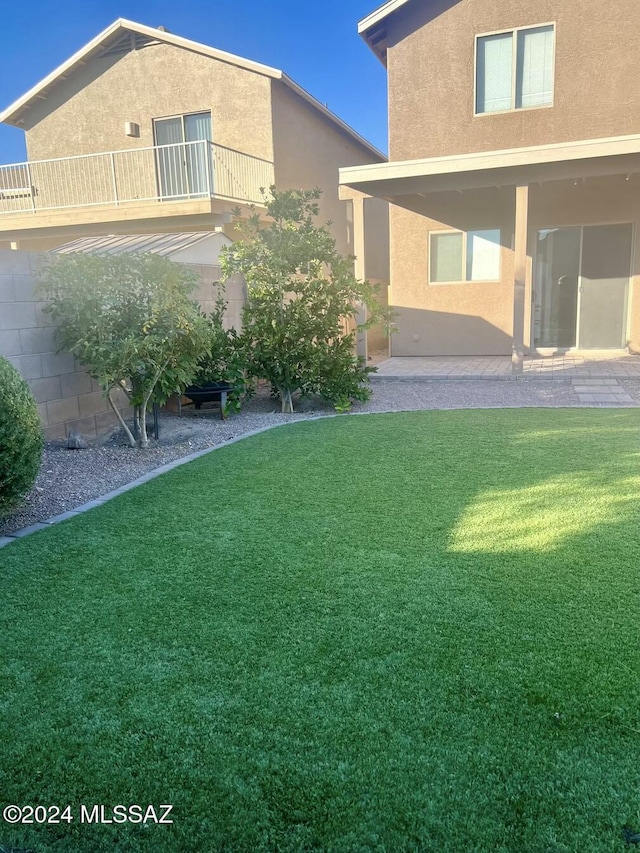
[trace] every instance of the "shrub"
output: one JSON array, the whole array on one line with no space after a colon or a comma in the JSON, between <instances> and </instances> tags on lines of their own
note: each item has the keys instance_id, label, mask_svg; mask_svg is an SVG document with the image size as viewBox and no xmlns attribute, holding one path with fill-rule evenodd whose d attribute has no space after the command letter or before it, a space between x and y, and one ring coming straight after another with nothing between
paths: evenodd
<instances>
[{"instance_id":1,"label":"shrub","mask_svg":"<svg viewBox=\"0 0 640 853\"><path fill-rule=\"evenodd\" d=\"M373 369L362 363L355 351L356 333L380 322L389 330L391 312L377 300L376 287L353 276L353 257L341 256L328 229L317 225L319 190L292 190L280 193L272 186L265 200L269 221L266 225L257 213L235 225L244 238L223 249L221 263L223 275L241 274L248 284L248 299L244 308L240 342L250 376L267 380L280 400L283 412L293 412L293 394L323 396L341 411L348 409L352 399L365 400L370 396L367 376ZM359 303L367 309L368 320L356 325Z\"/></svg>"},{"instance_id":2,"label":"shrub","mask_svg":"<svg viewBox=\"0 0 640 853\"><path fill-rule=\"evenodd\" d=\"M243 346L243 340L233 328L225 330L223 322L227 303L221 295L216 302L215 308L206 318L209 325L209 338L206 352L198 362L197 371L193 384L197 385L213 381L225 381L232 387L228 397L228 410L239 411L243 399L252 395L254 388L252 380L247 373L247 361Z\"/></svg>"},{"instance_id":3,"label":"shrub","mask_svg":"<svg viewBox=\"0 0 640 853\"><path fill-rule=\"evenodd\" d=\"M71 254L61 256L42 271L41 287L50 304L46 309L56 321L59 349L71 352L100 384L108 401L126 433L131 446L147 447L146 412L152 402L162 403L172 394L185 388L194 378L199 360L207 350L209 327L198 306L190 297L197 280L193 273L161 256L151 254L95 255ZM131 431L125 422L111 394L116 390L124 391L134 409L135 430Z\"/></svg>"},{"instance_id":4,"label":"shrub","mask_svg":"<svg viewBox=\"0 0 640 853\"><path fill-rule=\"evenodd\" d=\"M43 445L42 429L35 401L27 384L12 365L5 359L0 356L0 515L4 514L22 498L32 487L39 469Z\"/></svg>"}]
</instances>

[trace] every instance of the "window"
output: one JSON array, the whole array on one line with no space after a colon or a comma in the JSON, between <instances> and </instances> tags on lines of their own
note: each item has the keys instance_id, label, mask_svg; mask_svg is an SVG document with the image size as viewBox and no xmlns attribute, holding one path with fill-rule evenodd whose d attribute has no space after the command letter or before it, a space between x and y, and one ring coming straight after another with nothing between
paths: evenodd
<instances>
[{"instance_id":1,"label":"window","mask_svg":"<svg viewBox=\"0 0 640 853\"><path fill-rule=\"evenodd\" d=\"M500 279L500 229L484 229L465 232L435 232L430 234L430 250L429 279L430 283L455 283L479 281L496 281Z\"/></svg>"},{"instance_id":2,"label":"window","mask_svg":"<svg viewBox=\"0 0 640 853\"><path fill-rule=\"evenodd\" d=\"M554 24L536 27L518 29L506 32L478 37L476 48L476 114L549 106L553 101L554 67Z\"/></svg>"},{"instance_id":3,"label":"window","mask_svg":"<svg viewBox=\"0 0 640 853\"><path fill-rule=\"evenodd\" d=\"M210 195L212 188L213 170L211 156L212 125L210 112L197 113L153 120L155 144L158 148L156 154L160 197L166 199Z\"/></svg>"}]
</instances>

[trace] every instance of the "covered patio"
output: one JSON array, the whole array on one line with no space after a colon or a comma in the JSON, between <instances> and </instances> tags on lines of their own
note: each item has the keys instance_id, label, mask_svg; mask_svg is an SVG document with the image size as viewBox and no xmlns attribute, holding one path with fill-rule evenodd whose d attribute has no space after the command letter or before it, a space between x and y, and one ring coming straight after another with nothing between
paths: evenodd
<instances>
[{"instance_id":1,"label":"covered patio","mask_svg":"<svg viewBox=\"0 0 640 853\"><path fill-rule=\"evenodd\" d=\"M625 352L640 349L640 320L636 307L640 292L640 244L633 235L640 218L640 135L355 167L341 170L341 196L354 202L354 242L358 256L364 243L363 197L383 198L391 203L391 284L388 301L396 312L398 333L391 338L392 362L381 364L381 373L442 378L509 377L514 374L550 378L640 376L636 359ZM456 234L460 247L481 236L488 240L489 228L498 249L484 255L497 256L484 273L464 273L467 254L460 248L463 274L458 278L442 277L431 259L433 235ZM568 354L544 359L529 355L544 350Z\"/></svg>"}]
</instances>

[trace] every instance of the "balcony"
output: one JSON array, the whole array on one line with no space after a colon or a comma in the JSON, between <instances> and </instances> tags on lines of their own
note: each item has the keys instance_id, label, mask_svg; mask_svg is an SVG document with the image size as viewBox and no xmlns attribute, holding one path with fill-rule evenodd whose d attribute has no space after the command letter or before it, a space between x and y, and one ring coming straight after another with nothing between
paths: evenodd
<instances>
[{"instance_id":1,"label":"balcony","mask_svg":"<svg viewBox=\"0 0 640 853\"><path fill-rule=\"evenodd\" d=\"M274 163L204 140L192 142L108 152L0 166L0 234L34 236L52 230L61 233L79 233L96 230L108 223L126 222L130 227L150 229L160 219L172 219L171 226L183 231L216 224L212 219L224 217L234 205L262 204L261 188L268 188L274 181Z\"/></svg>"}]
</instances>

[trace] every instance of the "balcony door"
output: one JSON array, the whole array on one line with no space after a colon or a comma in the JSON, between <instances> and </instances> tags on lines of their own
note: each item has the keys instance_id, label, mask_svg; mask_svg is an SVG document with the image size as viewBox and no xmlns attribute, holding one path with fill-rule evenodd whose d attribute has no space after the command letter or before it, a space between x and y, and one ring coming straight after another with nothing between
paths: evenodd
<instances>
[{"instance_id":1,"label":"balcony door","mask_svg":"<svg viewBox=\"0 0 640 853\"><path fill-rule=\"evenodd\" d=\"M615 224L539 230L537 243L534 297L534 340L537 348L620 349L626 346L629 280L630 276L633 229L631 224Z\"/></svg>"},{"instance_id":2,"label":"balcony door","mask_svg":"<svg viewBox=\"0 0 640 853\"><path fill-rule=\"evenodd\" d=\"M157 149L157 170L160 198L171 199L199 196L210 196L213 187L211 148L212 132L210 111L168 118L154 120L154 133Z\"/></svg>"}]
</instances>

